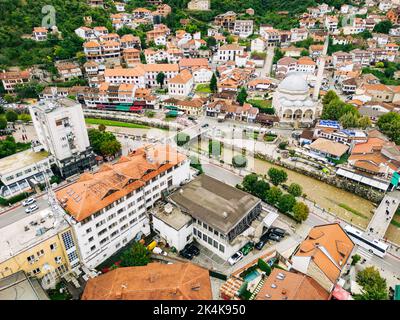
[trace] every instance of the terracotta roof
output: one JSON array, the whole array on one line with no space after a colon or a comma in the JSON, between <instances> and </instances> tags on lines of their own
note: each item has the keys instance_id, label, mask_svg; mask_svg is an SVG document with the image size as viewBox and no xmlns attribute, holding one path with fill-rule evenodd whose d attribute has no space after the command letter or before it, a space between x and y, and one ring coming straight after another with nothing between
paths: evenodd
<instances>
[{"instance_id":1,"label":"terracotta roof","mask_svg":"<svg viewBox=\"0 0 400 320\"><path fill-rule=\"evenodd\" d=\"M100 47L100 44L96 41L87 41L89 42L85 42L83 45L85 48L89 48Z\"/></svg>"},{"instance_id":2,"label":"terracotta roof","mask_svg":"<svg viewBox=\"0 0 400 320\"><path fill-rule=\"evenodd\" d=\"M207 67L208 65L208 60L205 58L183 58L179 61L179 65L182 69L182 67L190 67L199 66L203 66Z\"/></svg>"},{"instance_id":3,"label":"terracotta roof","mask_svg":"<svg viewBox=\"0 0 400 320\"><path fill-rule=\"evenodd\" d=\"M10 71L0 72L0 80L4 80L19 79L29 79L30 75L30 72L27 70L23 70L25 71Z\"/></svg>"},{"instance_id":4,"label":"terracotta roof","mask_svg":"<svg viewBox=\"0 0 400 320\"><path fill-rule=\"evenodd\" d=\"M118 268L101 275L88 281L82 296L82 300L212 300L212 295L209 271L191 263L175 263L171 264L151 263L145 266Z\"/></svg>"},{"instance_id":5,"label":"terracotta roof","mask_svg":"<svg viewBox=\"0 0 400 320\"><path fill-rule=\"evenodd\" d=\"M338 223L332 223L313 227L306 239L301 244L298 250L294 255L294 257L311 257L313 261L328 278L333 282L337 280L351 253L355 245Z\"/></svg>"},{"instance_id":6,"label":"terracotta roof","mask_svg":"<svg viewBox=\"0 0 400 320\"><path fill-rule=\"evenodd\" d=\"M323 288L312 278L304 274L291 272L276 268L274 268L266 280L260 291L257 295L256 300L328 300L330 295L327 291Z\"/></svg>"},{"instance_id":7,"label":"terracotta roof","mask_svg":"<svg viewBox=\"0 0 400 320\"><path fill-rule=\"evenodd\" d=\"M74 217L76 221L81 221L129 193L145 185L147 181L186 159L186 157L170 147L159 145L157 146L139 148L129 155L121 157L117 163L113 164L104 164L95 174L87 173L83 174L78 181L56 192L57 199L70 215ZM154 159L150 163L148 157Z\"/></svg>"},{"instance_id":8,"label":"terracotta roof","mask_svg":"<svg viewBox=\"0 0 400 320\"><path fill-rule=\"evenodd\" d=\"M324 138L318 138L318 139L311 144L310 143L310 148L339 157L341 157L349 148L347 145L329 140Z\"/></svg>"},{"instance_id":9,"label":"terracotta roof","mask_svg":"<svg viewBox=\"0 0 400 320\"><path fill-rule=\"evenodd\" d=\"M221 50L243 50L243 47L242 47L237 44L226 44L222 46L218 49Z\"/></svg>"},{"instance_id":10,"label":"terracotta roof","mask_svg":"<svg viewBox=\"0 0 400 320\"><path fill-rule=\"evenodd\" d=\"M369 138L367 142L361 143L356 144L352 150L352 155L356 154L360 154L371 153L375 151L381 150L383 146L387 143L385 140L378 138L373 137L375 138Z\"/></svg>"},{"instance_id":11,"label":"terracotta roof","mask_svg":"<svg viewBox=\"0 0 400 320\"><path fill-rule=\"evenodd\" d=\"M46 32L47 34L48 30L46 28L42 27L34 27L33 32Z\"/></svg>"},{"instance_id":12,"label":"terracotta roof","mask_svg":"<svg viewBox=\"0 0 400 320\"><path fill-rule=\"evenodd\" d=\"M169 83L181 84L185 84L187 83L193 78L191 72L186 69L184 69L178 74L176 76L169 80Z\"/></svg>"}]
</instances>

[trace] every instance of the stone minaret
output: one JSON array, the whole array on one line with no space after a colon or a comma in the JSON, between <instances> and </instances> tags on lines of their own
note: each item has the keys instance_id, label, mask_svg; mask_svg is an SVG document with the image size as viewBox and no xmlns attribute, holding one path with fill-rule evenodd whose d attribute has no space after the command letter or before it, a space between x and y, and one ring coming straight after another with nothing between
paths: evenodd
<instances>
[{"instance_id":1,"label":"stone minaret","mask_svg":"<svg viewBox=\"0 0 400 320\"><path fill-rule=\"evenodd\" d=\"M313 94L313 100L316 101L318 100L319 92L321 87L325 65L326 57L327 52L329 43L329 33L326 37L324 44L323 51L319 59L317 74L317 78Z\"/></svg>"}]
</instances>

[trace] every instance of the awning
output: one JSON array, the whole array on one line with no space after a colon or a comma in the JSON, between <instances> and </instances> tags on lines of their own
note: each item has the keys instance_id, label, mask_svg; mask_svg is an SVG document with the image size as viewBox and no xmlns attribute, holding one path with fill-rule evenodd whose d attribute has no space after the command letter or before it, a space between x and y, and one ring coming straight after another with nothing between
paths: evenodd
<instances>
[{"instance_id":1,"label":"awning","mask_svg":"<svg viewBox=\"0 0 400 320\"><path fill-rule=\"evenodd\" d=\"M336 174L347 178L376 188L385 191L388 189L390 183L379 180L378 180L361 175L354 172L348 171L341 168L339 168L336 172Z\"/></svg>"},{"instance_id":2,"label":"awning","mask_svg":"<svg viewBox=\"0 0 400 320\"><path fill-rule=\"evenodd\" d=\"M269 210L269 212L265 218L263 220L263 224L264 222L265 226L269 228L276 220L279 216L279 214L275 212L270 212Z\"/></svg>"}]
</instances>

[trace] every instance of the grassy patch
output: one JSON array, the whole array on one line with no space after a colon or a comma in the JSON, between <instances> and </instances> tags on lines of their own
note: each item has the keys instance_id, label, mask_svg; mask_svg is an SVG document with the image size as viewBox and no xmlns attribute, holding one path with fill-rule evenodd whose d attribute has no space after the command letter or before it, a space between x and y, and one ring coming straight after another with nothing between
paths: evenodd
<instances>
[{"instance_id":1,"label":"grassy patch","mask_svg":"<svg viewBox=\"0 0 400 320\"><path fill-rule=\"evenodd\" d=\"M50 300L69 300L73 297L72 296L68 291L65 286L62 282L61 282L57 284L55 289L51 289L47 291L47 292L49 296ZM65 290L61 293L60 294L60 289L62 288Z\"/></svg>"},{"instance_id":2,"label":"grassy patch","mask_svg":"<svg viewBox=\"0 0 400 320\"><path fill-rule=\"evenodd\" d=\"M209 84L201 84L197 85L197 86L195 90L195 92L204 93L211 93L211 90Z\"/></svg>"},{"instance_id":3,"label":"grassy patch","mask_svg":"<svg viewBox=\"0 0 400 320\"><path fill-rule=\"evenodd\" d=\"M112 120L101 119L91 118L85 118L85 122L88 124L94 125L98 125L102 124L106 126L123 127L130 128L149 129L150 129L150 127L145 125L138 124Z\"/></svg>"},{"instance_id":4,"label":"grassy patch","mask_svg":"<svg viewBox=\"0 0 400 320\"><path fill-rule=\"evenodd\" d=\"M336 165L342 164L347 162L350 155L350 154L345 153L345 154L341 156L341 158L337 160L338 159L329 158L328 156L328 160L335 164Z\"/></svg>"},{"instance_id":5,"label":"grassy patch","mask_svg":"<svg viewBox=\"0 0 400 320\"><path fill-rule=\"evenodd\" d=\"M275 111L273 107L272 106L272 101L270 100L255 99L251 99L247 101L249 103L254 107L258 108L261 113L270 114L275 114Z\"/></svg>"},{"instance_id":6,"label":"grassy patch","mask_svg":"<svg viewBox=\"0 0 400 320\"><path fill-rule=\"evenodd\" d=\"M264 138L264 141L269 142L270 142L274 141L277 137L277 135L269 134L265 134L263 138Z\"/></svg>"},{"instance_id":7,"label":"grassy patch","mask_svg":"<svg viewBox=\"0 0 400 320\"><path fill-rule=\"evenodd\" d=\"M400 228L400 222L397 221L393 219L391 220L391 224L399 228Z\"/></svg>"},{"instance_id":8,"label":"grassy patch","mask_svg":"<svg viewBox=\"0 0 400 320\"><path fill-rule=\"evenodd\" d=\"M356 215L365 219L369 218L368 217L356 210L343 203L337 204L340 205L338 206L354 214L355 215Z\"/></svg>"}]
</instances>

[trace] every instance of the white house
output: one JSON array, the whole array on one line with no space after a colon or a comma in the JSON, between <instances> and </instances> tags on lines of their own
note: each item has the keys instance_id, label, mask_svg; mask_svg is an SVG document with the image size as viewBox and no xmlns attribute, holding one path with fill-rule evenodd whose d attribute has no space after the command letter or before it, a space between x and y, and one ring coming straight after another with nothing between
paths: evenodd
<instances>
[{"instance_id":1,"label":"white house","mask_svg":"<svg viewBox=\"0 0 400 320\"><path fill-rule=\"evenodd\" d=\"M168 85L168 92L170 96L181 97L187 97L192 90L193 89L194 81L193 77L189 70L185 69L184 69L177 75L169 80Z\"/></svg>"},{"instance_id":2,"label":"white house","mask_svg":"<svg viewBox=\"0 0 400 320\"><path fill-rule=\"evenodd\" d=\"M227 44L220 47L217 52L217 61L221 62L228 61L235 61L237 55L243 55L244 51L243 47L236 44Z\"/></svg>"}]
</instances>

